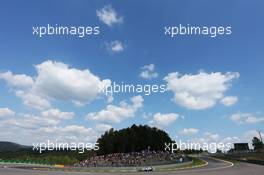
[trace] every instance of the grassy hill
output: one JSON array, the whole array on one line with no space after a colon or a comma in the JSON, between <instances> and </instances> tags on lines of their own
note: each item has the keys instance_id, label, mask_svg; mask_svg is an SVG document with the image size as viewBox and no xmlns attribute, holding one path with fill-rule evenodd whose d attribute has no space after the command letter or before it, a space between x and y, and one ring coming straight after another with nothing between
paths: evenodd
<instances>
[{"instance_id":1,"label":"grassy hill","mask_svg":"<svg viewBox=\"0 0 264 175\"><path fill-rule=\"evenodd\" d=\"M27 149L31 147L27 146L26 146L11 142L0 141L0 152L12 151L16 151L24 149Z\"/></svg>"}]
</instances>

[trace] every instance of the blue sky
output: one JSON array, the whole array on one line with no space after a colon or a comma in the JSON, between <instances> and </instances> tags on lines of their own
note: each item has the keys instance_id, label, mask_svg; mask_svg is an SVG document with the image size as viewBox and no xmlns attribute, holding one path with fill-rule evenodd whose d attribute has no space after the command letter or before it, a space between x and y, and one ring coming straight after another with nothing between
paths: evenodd
<instances>
[{"instance_id":1,"label":"blue sky","mask_svg":"<svg viewBox=\"0 0 264 175\"><path fill-rule=\"evenodd\" d=\"M220 141L227 139L234 141L249 141L257 129L263 130L264 123L263 104L264 73L263 64L264 48L263 22L264 14L263 9L264 3L260 0L249 1L225 0L214 4L210 0L194 1L129 1L46 1L40 4L35 1L24 2L11 0L1 2L0 11L1 26L0 31L0 124L3 131L0 135L0 140L7 140L27 144L49 138L49 131L53 133L55 138L66 140L72 135L77 140L81 138L80 133L88 133L87 140L93 141L103 132L103 128L113 127L117 129L127 127L134 123L139 124L151 124L166 130L174 139L191 140L200 140L204 138ZM93 91L93 86L102 83L104 79L112 82L134 84L167 84L171 82L173 87L165 93L146 96L142 94L121 93L113 95L114 100L109 103L106 98L97 93L93 94L78 94L67 89L72 84L81 81L80 86L81 90ZM180 24L199 26L232 26L232 35L224 35L214 38L203 36L181 36L173 38L164 35L164 26L176 26ZM44 26L48 24L71 26L100 26L100 34L96 36L89 36L82 38L71 36L53 35L40 38L32 34L32 26ZM113 113L120 121L115 123L100 115L100 111L113 107L123 110L119 103L125 100L126 106L124 110L131 113L125 115ZM99 17L98 13L107 7L115 14L110 26ZM178 96L188 93L190 97L203 98L197 102L196 107L191 107L186 103L189 99L183 99ZM61 75L58 71L59 64L63 65L63 72L73 76L71 80L77 80L67 84L67 76L60 79L54 75ZM95 76L100 79L97 83L90 83L89 77L83 79L84 70L90 70L91 78ZM140 77L140 73L144 70L159 75L148 79ZM167 82L163 79L174 71L181 74L177 77L172 77ZM79 98L83 95L84 99L81 106L72 102ZM130 99L141 94L142 101L136 100L135 105ZM213 104L200 107L204 100L212 100ZM31 101L42 103L40 108L35 106ZM227 105L222 104L225 97L230 97L225 100L231 103ZM142 68L147 65L154 65L154 69ZM119 49L113 50L114 44L119 44ZM206 89L201 95L196 89ZM48 71L50 77L42 78ZM175 80L180 80L180 84L175 84ZM56 94L54 89L58 89L58 93L63 95ZM31 124L25 127L24 122ZM187 79L193 77L193 82ZM94 116L89 119L88 114ZM45 71L42 75L40 69ZM197 87L192 86L197 82ZM169 119L169 123L163 122Z\"/></svg>"}]
</instances>

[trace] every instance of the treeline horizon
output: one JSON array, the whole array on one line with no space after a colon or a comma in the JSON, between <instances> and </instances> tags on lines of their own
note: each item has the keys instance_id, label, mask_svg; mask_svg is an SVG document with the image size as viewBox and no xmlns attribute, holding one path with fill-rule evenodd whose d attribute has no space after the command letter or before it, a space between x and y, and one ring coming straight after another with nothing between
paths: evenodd
<instances>
[{"instance_id":1,"label":"treeline horizon","mask_svg":"<svg viewBox=\"0 0 264 175\"><path fill-rule=\"evenodd\" d=\"M114 130L113 128L105 132L97 141L99 144L100 149L98 151L100 155L108 154L113 153L123 153L136 152L140 152L144 150L159 151L164 151L165 147L165 143L174 143L175 141L171 139L167 133L166 132L155 127L151 127L147 125L138 125L133 124L132 126L124 129L118 130Z\"/></svg>"},{"instance_id":2,"label":"treeline horizon","mask_svg":"<svg viewBox=\"0 0 264 175\"><path fill-rule=\"evenodd\" d=\"M114 153L121 153L140 152L144 150L157 151L164 151L165 147L165 143L172 143L176 141L172 140L166 132L157 128L144 125L138 125L138 126L134 124L130 127L119 130L110 129L100 136L97 141L100 149L97 151L91 150L89 151L85 150L84 153L79 153L78 150L74 151L69 150L51 151L45 150L41 154L37 151L33 151L31 146L27 146L15 147L20 145L12 142L0 142L0 156L0 161L29 163L52 164L59 164L72 165L88 158L89 157L99 155L104 155ZM252 141L255 149L253 150L260 150L264 148L263 144L258 138L254 137ZM193 150L187 150L178 150L179 153L184 154L198 154L204 152L206 150ZM5 151L1 148L9 148L9 150ZM13 143L13 146L6 143Z\"/></svg>"}]
</instances>

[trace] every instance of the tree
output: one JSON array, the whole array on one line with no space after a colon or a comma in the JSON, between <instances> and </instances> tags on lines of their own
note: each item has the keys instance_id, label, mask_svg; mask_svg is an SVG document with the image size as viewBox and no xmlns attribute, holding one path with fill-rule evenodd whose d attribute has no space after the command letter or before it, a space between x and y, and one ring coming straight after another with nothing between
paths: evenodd
<instances>
[{"instance_id":1,"label":"tree","mask_svg":"<svg viewBox=\"0 0 264 175\"><path fill-rule=\"evenodd\" d=\"M260 140L259 138L255 137L252 139L252 144L254 148L254 150L258 150L263 149L263 144Z\"/></svg>"},{"instance_id":2,"label":"tree","mask_svg":"<svg viewBox=\"0 0 264 175\"><path fill-rule=\"evenodd\" d=\"M134 125L133 125L129 128L127 128L119 130L120 131L115 131L112 129L104 133L98 140L99 146L100 148L98 153L101 154L119 153L138 152L145 150L152 150L159 151L164 150L165 146L165 143L171 143L173 142L171 138L169 137L167 133L154 127L150 127L146 125L145 126L139 125L140 126Z\"/></svg>"},{"instance_id":3,"label":"tree","mask_svg":"<svg viewBox=\"0 0 264 175\"><path fill-rule=\"evenodd\" d=\"M216 153L220 154L223 153L222 150L218 149L217 148Z\"/></svg>"}]
</instances>

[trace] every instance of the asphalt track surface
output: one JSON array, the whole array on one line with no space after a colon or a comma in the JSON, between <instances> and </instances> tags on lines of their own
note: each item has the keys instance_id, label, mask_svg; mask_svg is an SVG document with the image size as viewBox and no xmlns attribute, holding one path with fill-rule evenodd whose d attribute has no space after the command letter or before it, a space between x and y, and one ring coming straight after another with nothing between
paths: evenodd
<instances>
[{"instance_id":1,"label":"asphalt track surface","mask_svg":"<svg viewBox=\"0 0 264 175\"><path fill-rule=\"evenodd\" d=\"M125 174L130 175L146 175L150 174L159 175L263 175L264 173L264 166L246 163L237 163L233 164L219 160L217 160L210 158L203 158L204 160L208 162L209 163L205 166L198 168L181 170L169 172L149 172L127 173L103 173L81 172L66 172L42 171L32 170L20 169L4 167L0 166L0 175L82 175L86 174L95 175L103 175L101 174L108 175L110 174L121 175Z\"/></svg>"}]
</instances>

